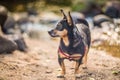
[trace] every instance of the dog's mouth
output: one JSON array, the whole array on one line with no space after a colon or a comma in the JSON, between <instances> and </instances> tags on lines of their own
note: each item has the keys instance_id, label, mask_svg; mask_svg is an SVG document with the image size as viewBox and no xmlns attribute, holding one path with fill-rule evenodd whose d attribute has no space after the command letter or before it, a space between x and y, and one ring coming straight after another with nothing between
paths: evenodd
<instances>
[{"instance_id":1,"label":"dog's mouth","mask_svg":"<svg viewBox=\"0 0 120 80\"><path fill-rule=\"evenodd\" d=\"M49 33L48 34L52 37L59 37L59 35L55 35L57 34L52 30L47 32Z\"/></svg>"}]
</instances>

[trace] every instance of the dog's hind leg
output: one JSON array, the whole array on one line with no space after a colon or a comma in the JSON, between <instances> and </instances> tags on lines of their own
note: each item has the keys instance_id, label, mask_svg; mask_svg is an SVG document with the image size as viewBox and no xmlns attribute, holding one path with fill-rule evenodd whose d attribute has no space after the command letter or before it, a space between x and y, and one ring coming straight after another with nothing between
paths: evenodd
<instances>
[{"instance_id":1,"label":"dog's hind leg","mask_svg":"<svg viewBox=\"0 0 120 80\"><path fill-rule=\"evenodd\" d=\"M88 51L88 47L86 47L85 52L83 59L83 69L87 69L87 59Z\"/></svg>"},{"instance_id":2,"label":"dog's hind leg","mask_svg":"<svg viewBox=\"0 0 120 80\"><path fill-rule=\"evenodd\" d=\"M59 57L58 60L60 66L62 70L60 74L56 76L59 78L64 78L64 76L66 72L65 68L64 59Z\"/></svg>"}]
</instances>

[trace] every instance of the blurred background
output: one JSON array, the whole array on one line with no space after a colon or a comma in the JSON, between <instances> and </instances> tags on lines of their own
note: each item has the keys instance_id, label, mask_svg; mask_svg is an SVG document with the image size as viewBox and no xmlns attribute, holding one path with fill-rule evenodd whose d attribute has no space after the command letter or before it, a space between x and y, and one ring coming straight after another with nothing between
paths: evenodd
<instances>
[{"instance_id":1,"label":"blurred background","mask_svg":"<svg viewBox=\"0 0 120 80\"><path fill-rule=\"evenodd\" d=\"M119 60L120 56L120 0L0 0L0 55L0 60L4 62L4 63L8 63L13 64L12 61L14 62L15 60L22 64L26 64L30 63L30 61L32 65L32 58L39 61L38 62L39 63L41 62L44 67L51 61L57 59L54 57L50 57L51 55L47 53L55 53L55 50L56 52L59 41L56 37L55 39L50 37L47 32L48 31L55 27L56 23L60 20L62 19L62 14L60 13L60 9L63 9L67 15L67 11L71 11L71 14L73 18L79 18L87 20L89 24L91 32L92 42L91 47L93 50L89 52L92 53L96 52L95 53L98 53L102 54L101 50L102 52L103 50L105 54L110 55ZM108 65L107 61L111 57L105 57L103 58L107 58L106 62L104 66L111 66L115 64L109 63ZM46 56L42 54L44 53L48 56L45 64L42 62L47 58L43 58L41 59L41 57ZM2 53L14 53L14 55L7 56ZM52 73L52 69L47 67L48 71L44 73ZM119 70L115 71L113 69L113 74L119 74L120 72ZM32 78L31 78L25 77L27 78L23 78L23 80L32 80ZM115 80L114 76L108 80ZM42 78L39 80L47 80L47 78ZM8 77L4 80L10 80ZM116 61L116 64L120 62L118 61L120 60ZM23 61L23 63L18 61L21 60ZM22 80L21 77L17 80ZM55 65L54 63L52 64L51 62L51 65ZM25 61L28 62L28 63L24 63ZM107 78L107 76L106 79L102 79L104 80L108 79ZM90 55L94 55L95 54L90 54ZM11 63L8 61L11 60ZM95 58L99 58L99 56ZM57 79L53 79L51 80L55 80ZM91 79L89 80L93 80L95 79ZM15 80L15 78L12 79ZM6 62L4 61L7 60Z\"/></svg>"},{"instance_id":2,"label":"blurred background","mask_svg":"<svg viewBox=\"0 0 120 80\"><path fill-rule=\"evenodd\" d=\"M2 29L4 34L14 34L19 33L23 35L23 34L30 37L35 38L48 38L48 36L46 32L47 31L54 27L57 21L61 19L61 14L59 10L63 8L66 12L67 14L67 11L71 11L72 12L72 16L76 16L79 18L85 19L89 22L90 28L92 30L97 30L95 29L93 28L99 28L97 29L98 34L106 36L104 39L108 41L108 43L111 43L116 44L116 48L118 43L119 45L120 43L119 37L120 31L119 27L120 21L119 22L120 14L120 1L118 0L73 0L59 0L61 1L55 0L19 0L21 1L13 0L0 0L1 10L2 10L2 7L5 7L7 11L7 14L8 18L4 27L5 30ZM101 42L98 35L97 36L93 35L93 42L95 41L95 45ZM115 50L116 52L119 53L119 50ZM105 46L110 45L108 44L104 44ZM93 33L94 35L94 31L91 31ZM98 40L96 42L95 38L96 39ZM100 31L102 32L98 32L98 30ZM110 24L112 25L107 25ZM2 11L1 12L2 15ZM102 30L99 30L100 29ZM5 31L7 32L4 32Z\"/></svg>"}]
</instances>

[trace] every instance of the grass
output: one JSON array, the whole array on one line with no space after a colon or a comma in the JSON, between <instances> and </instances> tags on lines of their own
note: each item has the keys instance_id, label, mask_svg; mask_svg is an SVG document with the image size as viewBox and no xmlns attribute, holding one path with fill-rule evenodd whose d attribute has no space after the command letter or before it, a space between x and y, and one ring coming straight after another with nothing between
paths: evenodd
<instances>
[{"instance_id":1,"label":"grass","mask_svg":"<svg viewBox=\"0 0 120 80\"><path fill-rule=\"evenodd\" d=\"M118 44L110 44L109 42L105 41L103 43L97 46L92 46L92 47L97 49L106 51L107 52L111 55L115 57L119 57L120 59L120 45Z\"/></svg>"}]
</instances>

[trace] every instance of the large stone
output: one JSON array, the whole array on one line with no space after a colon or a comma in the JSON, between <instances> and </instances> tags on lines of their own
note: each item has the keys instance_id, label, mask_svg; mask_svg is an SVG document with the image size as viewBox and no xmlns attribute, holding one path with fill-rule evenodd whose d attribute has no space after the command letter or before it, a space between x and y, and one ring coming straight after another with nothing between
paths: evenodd
<instances>
[{"instance_id":1,"label":"large stone","mask_svg":"<svg viewBox=\"0 0 120 80\"><path fill-rule=\"evenodd\" d=\"M8 39L1 36L0 37L0 53L10 53L16 50L17 48L17 47L16 43L10 40L8 40Z\"/></svg>"},{"instance_id":2,"label":"large stone","mask_svg":"<svg viewBox=\"0 0 120 80\"><path fill-rule=\"evenodd\" d=\"M8 11L7 10L5 7L0 5L0 25L3 26L5 21L7 18Z\"/></svg>"}]
</instances>

